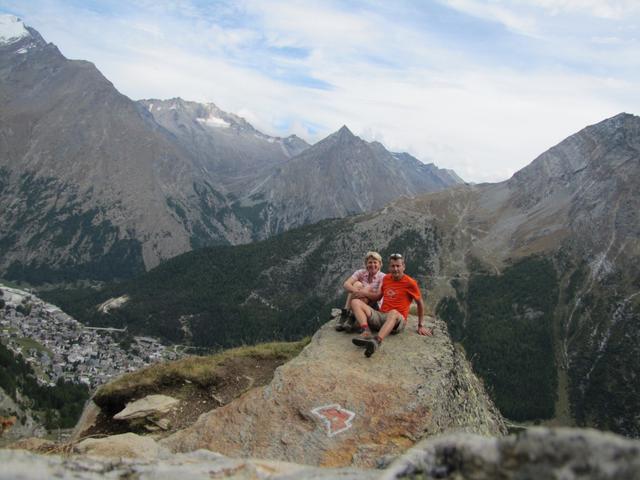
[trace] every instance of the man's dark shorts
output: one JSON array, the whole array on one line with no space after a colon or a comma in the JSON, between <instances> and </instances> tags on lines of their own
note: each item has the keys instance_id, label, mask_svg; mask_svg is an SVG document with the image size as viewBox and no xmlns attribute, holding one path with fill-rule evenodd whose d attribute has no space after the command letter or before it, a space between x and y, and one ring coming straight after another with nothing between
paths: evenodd
<instances>
[{"instance_id":1,"label":"man's dark shorts","mask_svg":"<svg viewBox=\"0 0 640 480\"><path fill-rule=\"evenodd\" d=\"M370 318L368 322L370 329L377 331L381 329L386 320L387 313L383 313L377 310L373 310ZM404 330L405 326L407 322L406 320L403 321L400 316L400 320L398 320L396 325L392 331L392 333L399 333Z\"/></svg>"}]
</instances>

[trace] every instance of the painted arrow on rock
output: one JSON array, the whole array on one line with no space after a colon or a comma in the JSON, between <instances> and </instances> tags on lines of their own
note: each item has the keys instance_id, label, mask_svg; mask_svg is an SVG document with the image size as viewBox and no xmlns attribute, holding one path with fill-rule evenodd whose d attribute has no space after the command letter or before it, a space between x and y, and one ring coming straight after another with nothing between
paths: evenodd
<instances>
[{"instance_id":1,"label":"painted arrow on rock","mask_svg":"<svg viewBox=\"0 0 640 480\"><path fill-rule=\"evenodd\" d=\"M314 408L312 411L313 414L320 418L327 428L327 435L330 437L349 429L352 425L352 421L355 416L355 413L343 408L338 404L332 404Z\"/></svg>"}]
</instances>

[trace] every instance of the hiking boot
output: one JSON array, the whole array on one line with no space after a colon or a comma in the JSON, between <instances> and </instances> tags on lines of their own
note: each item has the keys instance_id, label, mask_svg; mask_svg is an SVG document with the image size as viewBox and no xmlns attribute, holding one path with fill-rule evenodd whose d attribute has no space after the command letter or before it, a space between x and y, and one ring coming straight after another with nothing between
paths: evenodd
<instances>
[{"instance_id":1,"label":"hiking boot","mask_svg":"<svg viewBox=\"0 0 640 480\"><path fill-rule=\"evenodd\" d=\"M352 325L351 320L353 318L351 312L345 309L341 309L341 313L339 318L337 319L335 329L337 331L349 331Z\"/></svg>"},{"instance_id":2,"label":"hiking boot","mask_svg":"<svg viewBox=\"0 0 640 480\"><path fill-rule=\"evenodd\" d=\"M349 333L357 323L355 317L352 312L349 312L349 316L347 318L344 323L344 329L345 333Z\"/></svg>"},{"instance_id":3,"label":"hiking boot","mask_svg":"<svg viewBox=\"0 0 640 480\"><path fill-rule=\"evenodd\" d=\"M380 345L380 342L377 336L376 337L368 336L361 336L356 338L352 339L352 342L357 346L365 348L365 356L370 357L377 349Z\"/></svg>"}]
</instances>

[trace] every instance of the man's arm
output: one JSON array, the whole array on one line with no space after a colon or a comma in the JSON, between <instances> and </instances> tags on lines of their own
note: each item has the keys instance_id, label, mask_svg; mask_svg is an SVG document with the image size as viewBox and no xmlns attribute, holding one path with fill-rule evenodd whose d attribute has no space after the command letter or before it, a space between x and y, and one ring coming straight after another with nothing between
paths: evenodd
<instances>
[{"instance_id":1,"label":"man's arm","mask_svg":"<svg viewBox=\"0 0 640 480\"><path fill-rule=\"evenodd\" d=\"M433 334L432 329L428 329L424 327L424 302L421 297L415 300L417 304L418 318L418 324L417 333L423 336L432 336Z\"/></svg>"}]
</instances>

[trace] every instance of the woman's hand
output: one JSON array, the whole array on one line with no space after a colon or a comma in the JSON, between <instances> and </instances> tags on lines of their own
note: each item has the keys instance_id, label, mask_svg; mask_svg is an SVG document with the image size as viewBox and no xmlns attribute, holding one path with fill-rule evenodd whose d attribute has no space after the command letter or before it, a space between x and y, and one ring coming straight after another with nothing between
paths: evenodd
<instances>
[{"instance_id":1,"label":"woman's hand","mask_svg":"<svg viewBox=\"0 0 640 480\"><path fill-rule=\"evenodd\" d=\"M352 298L363 299L363 298L367 298L366 291L365 287L359 286L361 287L355 287L355 290L350 294L352 294Z\"/></svg>"}]
</instances>

